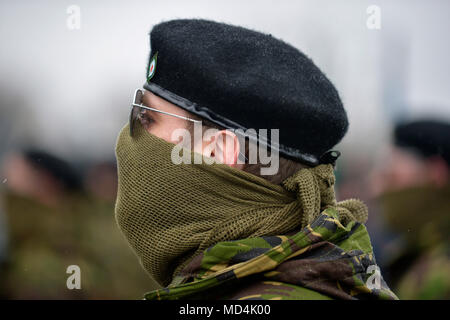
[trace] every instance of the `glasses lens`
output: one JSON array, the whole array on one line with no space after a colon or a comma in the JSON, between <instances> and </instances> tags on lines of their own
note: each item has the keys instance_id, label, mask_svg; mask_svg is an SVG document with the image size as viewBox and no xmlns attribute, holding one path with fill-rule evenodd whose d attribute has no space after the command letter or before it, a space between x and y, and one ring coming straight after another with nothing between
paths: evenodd
<instances>
[{"instance_id":1,"label":"glasses lens","mask_svg":"<svg viewBox=\"0 0 450 320\"><path fill-rule=\"evenodd\" d=\"M133 136L134 130L136 124L139 120L139 115L142 109L138 107L133 105L131 109L129 122L130 131L130 135ZM134 97L133 104L141 105L143 93L142 90L137 90Z\"/></svg>"}]
</instances>

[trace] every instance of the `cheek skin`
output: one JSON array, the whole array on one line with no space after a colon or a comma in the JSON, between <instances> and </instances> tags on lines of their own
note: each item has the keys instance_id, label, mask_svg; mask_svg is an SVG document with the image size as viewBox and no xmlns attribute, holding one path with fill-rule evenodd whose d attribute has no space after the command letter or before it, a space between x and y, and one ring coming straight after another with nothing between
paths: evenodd
<instances>
[{"instance_id":1,"label":"cheek skin","mask_svg":"<svg viewBox=\"0 0 450 320\"><path fill-rule=\"evenodd\" d=\"M157 136L169 142L177 143L179 142L172 139L172 134L174 130L187 127L186 120L160 113L154 114L154 121L147 130L148 132ZM145 91L143 100L145 105L153 107L166 112L186 117L189 117L189 114L184 110L174 105L169 102L162 99L150 92Z\"/></svg>"},{"instance_id":2,"label":"cheek skin","mask_svg":"<svg viewBox=\"0 0 450 320\"><path fill-rule=\"evenodd\" d=\"M184 120L169 116L170 115L163 115L159 121L154 122L147 131L169 142L174 143L178 143L178 141L172 139L172 135L175 130L182 128L186 128L186 124L185 124ZM172 119L166 119L170 117Z\"/></svg>"}]
</instances>

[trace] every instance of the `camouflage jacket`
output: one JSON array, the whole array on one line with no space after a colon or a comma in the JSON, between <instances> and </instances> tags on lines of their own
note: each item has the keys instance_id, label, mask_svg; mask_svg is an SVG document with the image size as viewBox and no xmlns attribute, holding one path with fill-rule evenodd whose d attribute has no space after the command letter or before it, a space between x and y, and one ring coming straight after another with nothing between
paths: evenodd
<instances>
[{"instance_id":1,"label":"camouflage jacket","mask_svg":"<svg viewBox=\"0 0 450 320\"><path fill-rule=\"evenodd\" d=\"M168 287L145 293L145 299L157 300L176 299L238 299L245 300L252 299L275 300L330 299L398 299L384 281L377 266L368 234L364 225L353 221L344 226L338 219L338 212L330 207L321 213L319 217L300 231L286 235L250 238L240 240L220 242L194 257L173 280Z\"/></svg>"}]
</instances>

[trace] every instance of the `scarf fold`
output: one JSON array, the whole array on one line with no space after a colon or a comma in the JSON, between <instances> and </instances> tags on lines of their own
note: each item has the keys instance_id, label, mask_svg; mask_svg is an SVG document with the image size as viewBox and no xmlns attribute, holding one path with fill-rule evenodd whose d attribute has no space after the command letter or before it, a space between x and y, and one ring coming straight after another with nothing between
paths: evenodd
<instances>
[{"instance_id":1,"label":"scarf fold","mask_svg":"<svg viewBox=\"0 0 450 320\"><path fill-rule=\"evenodd\" d=\"M324 210L331 207L335 208L339 214L339 219L344 225L351 221L356 221L362 223L366 223L368 216L368 211L367 207L362 201L355 199L350 199L338 202L336 201L334 188L335 180L332 165L320 165L313 168L300 170L290 177L283 181L283 186L288 190L296 193L297 199L301 206L303 214L301 221L302 228L309 224Z\"/></svg>"},{"instance_id":2,"label":"scarf fold","mask_svg":"<svg viewBox=\"0 0 450 320\"><path fill-rule=\"evenodd\" d=\"M163 286L167 286L178 272L194 257L209 247L219 242L255 237L285 234L294 230L304 227L318 216L325 208L334 207L343 223L353 220L364 223L367 218L367 209L361 201L352 199L341 202L336 202L334 191L335 180L332 165L320 165L314 168L303 168L279 185L275 185L262 178L240 170L219 163L207 164L176 164L171 160L172 150L175 145L145 131L142 127L138 124L134 137L130 137L128 124L119 134L116 146L116 155L118 166L118 192L115 210L116 220L125 237L139 258L144 269ZM183 149L183 152L191 153L191 159L197 156L194 151Z\"/></svg>"}]
</instances>

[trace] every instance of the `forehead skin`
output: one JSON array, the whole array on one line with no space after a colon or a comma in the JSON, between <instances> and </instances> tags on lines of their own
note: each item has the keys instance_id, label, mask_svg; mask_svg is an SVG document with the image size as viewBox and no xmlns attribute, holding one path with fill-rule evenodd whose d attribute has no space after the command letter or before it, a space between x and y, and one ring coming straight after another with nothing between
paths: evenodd
<instances>
[{"instance_id":1,"label":"forehead skin","mask_svg":"<svg viewBox=\"0 0 450 320\"><path fill-rule=\"evenodd\" d=\"M179 141L172 140L172 132L177 129L182 128L187 128L188 125L187 120L181 119L170 115L148 110L148 115L151 117L153 121L147 130L148 132L157 136L169 142L176 143ZM161 98L149 91L144 91L143 99L142 101L145 106L154 108L163 111L186 117L191 116L188 112Z\"/></svg>"}]
</instances>

